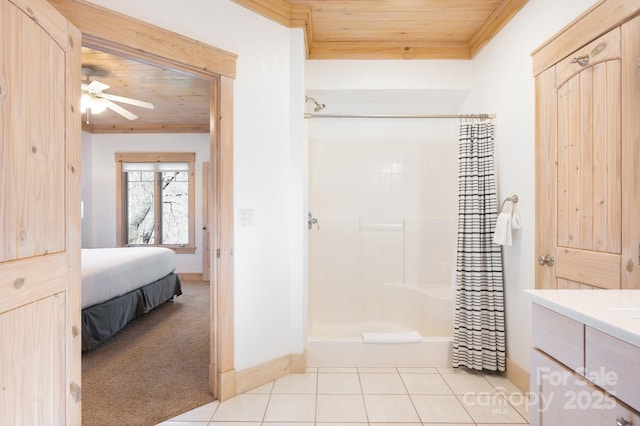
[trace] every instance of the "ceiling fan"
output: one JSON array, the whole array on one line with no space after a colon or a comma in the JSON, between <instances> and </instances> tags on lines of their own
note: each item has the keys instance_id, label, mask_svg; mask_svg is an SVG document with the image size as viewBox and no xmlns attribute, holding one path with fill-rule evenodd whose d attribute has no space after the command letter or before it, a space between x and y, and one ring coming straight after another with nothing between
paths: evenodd
<instances>
[{"instance_id":1,"label":"ceiling fan","mask_svg":"<svg viewBox=\"0 0 640 426\"><path fill-rule=\"evenodd\" d=\"M82 82L81 110L82 114L87 113L87 124L89 121L89 111L94 114L102 113L107 108L130 120L136 120L138 116L114 102L118 102L150 109L155 109L152 103L135 99L103 93L103 91L109 88L110 86L97 80L90 79L94 72L93 68L83 67L82 72L83 78L86 82Z\"/></svg>"}]
</instances>

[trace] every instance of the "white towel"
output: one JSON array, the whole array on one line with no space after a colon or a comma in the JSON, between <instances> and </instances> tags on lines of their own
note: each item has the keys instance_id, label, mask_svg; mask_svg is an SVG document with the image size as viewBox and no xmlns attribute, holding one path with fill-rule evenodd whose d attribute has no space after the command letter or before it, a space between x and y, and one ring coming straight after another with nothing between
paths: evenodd
<instances>
[{"instance_id":1,"label":"white towel","mask_svg":"<svg viewBox=\"0 0 640 426\"><path fill-rule=\"evenodd\" d=\"M509 213L501 212L497 218L495 232L494 230L493 243L495 244L511 246L512 242L511 227L511 214Z\"/></svg>"},{"instance_id":2,"label":"white towel","mask_svg":"<svg viewBox=\"0 0 640 426\"><path fill-rule=\"evenodd\" d=\"M501 245L510 246L512 245L512 231L521 228L521 222L520 217L515 210L515 206L511 203L507 203L500 214L499 214L496 223L496 227L494 232L493 243Z\"/></svg>"}]
</instances>

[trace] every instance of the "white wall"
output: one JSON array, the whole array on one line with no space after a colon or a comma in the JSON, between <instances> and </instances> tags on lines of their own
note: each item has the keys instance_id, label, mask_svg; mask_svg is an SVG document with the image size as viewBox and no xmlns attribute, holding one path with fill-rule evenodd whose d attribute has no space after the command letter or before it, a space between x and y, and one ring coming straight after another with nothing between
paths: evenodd
<instances>
[{"instance_id":1,"label":"white wall","mask_svg":"<svg viewBox=\"0 0 640 426\"><path fill-rule=\"evenodd\" d=\"M473 61L474 90L466 108L496 113L496 148L500 199L516 194L520 197L517 206L524 227L515 233L512 246L503 248L505 280L507 343L507 356L521 366L528 369L531 334L530 303L523 295L523 290L533 288L537 255L535 248L535 99L531 53L566 25L594 4L596 0L574 0L570 1L544 0L530 0L512 20L480 53Z\"/></svg>"},{"instance_id":2,"label":"white wall","mask_svg":"<svg viewBox=\"0 0 640 426\"><path fill-rule=\"evenodd\" d=\"M196 194L195 213L195 238L196 252L192 254L178 254L176 260L176 271L185 273L202 272L202 213L202 163L209 160L209 134L90 134L83 132L83 149L82 182L84 205L83 234L83 248L116 247L116 212L115 205L116 195L115 152L196 152L195 173L195 190Z\"/></svg>"},{"instance_id":3,"label":"white wall","mask_svg":"<svg viewBox=\"0 0 640 426\"><path fill-rule=\"evenodd\" d=\"M295 119L303 114L303 68L302 31L291 30L258 15L228 0L191 0L179 2L168 0L96 0L94 3L237 54L237 74L234 84L234 201L236 223L234 251L235 368L240 370L294 352L303 352L304 295L302 262L304 245L303 195L300 185L304 178L300 161L304 153L302 122ZM240 209L253 212L253 225L243 225L239 216Z\"/></svg>"}]
</instances>

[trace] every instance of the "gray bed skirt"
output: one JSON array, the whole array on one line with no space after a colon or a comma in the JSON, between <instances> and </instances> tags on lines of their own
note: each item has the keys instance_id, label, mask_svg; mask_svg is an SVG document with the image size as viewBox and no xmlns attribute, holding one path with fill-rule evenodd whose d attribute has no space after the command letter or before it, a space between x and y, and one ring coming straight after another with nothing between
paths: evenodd
<instances>
[{"instance_id":1,"label":"gray bed skirt","mask_svg":"<svg viewBox=\"0 0 640 426\"><path fill-rule=\"evenodd\" d=\"M123 295L99 304L82 309L82 351L93 348L107 340L135 318L144 314L174 297L182 294L180 281L177 274L171 273L163 278Z\"/></svg>"}]
</instances>

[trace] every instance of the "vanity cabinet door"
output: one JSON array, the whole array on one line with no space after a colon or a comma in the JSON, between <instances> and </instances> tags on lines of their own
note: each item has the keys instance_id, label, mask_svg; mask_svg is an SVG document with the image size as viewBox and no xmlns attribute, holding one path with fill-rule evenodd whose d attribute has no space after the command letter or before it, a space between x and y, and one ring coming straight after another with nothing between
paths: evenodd
<instances>
[{"instance_id":1,"label":"vanity cabinet door","mask_svg":"<svg viewBox=\"0 0 640 426\"><path fill-rule=\"evenodd\" d=\"M531 416L530 425L535 426L552 426L565 425L597 426L618 425L618 419L628 422L619 424L640 425L640 419L639 414L610 395L590 384L567 368L538 350L533 350L531 357Z\"/></svg>"}]
</instances>

